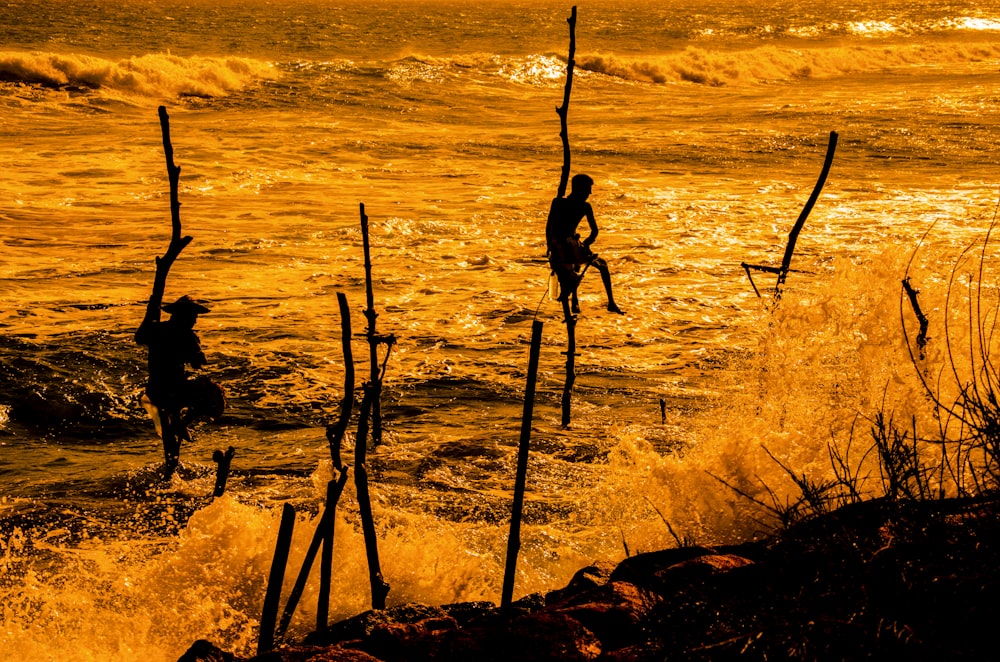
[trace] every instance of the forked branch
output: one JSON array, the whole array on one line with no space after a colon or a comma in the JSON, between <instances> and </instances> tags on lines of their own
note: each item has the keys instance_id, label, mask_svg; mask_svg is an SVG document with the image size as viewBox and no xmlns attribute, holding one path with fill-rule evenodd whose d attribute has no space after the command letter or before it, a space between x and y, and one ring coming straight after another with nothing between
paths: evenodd
<instances>
[{"instance_id":1,"label":"forked branch","mask_svg":"<svg viewBox=\"0 0 1000 662\"><path fill-rule=\"evenodd\" d=\"M805 222L818 199L829 173L833 160L839 135L835 131L831 131L824 163L821 172L812 192L789 234L781 266L779 267L741 263L758 298L760 293L752 278L751 270L777 274L777 280L774 292L775 299L779 299L781 294L781 287L785 282L787 275L791 271L790 266L796 243Z\"/></svg>"},{"instance_id":2,"label":"forked branch","mask_svg":"<svg viewBox=\"0 0 1000 662\"><path fill-rule=\"evenodd\" d=\"M170 136L169 119L165 106L160 106L158 110L169 182L172 233L165 255L156 257L156 272L154 278L153 290L147 306L146 319L159 320L162 301L164 295L167 277L173 263L182 251L193 239L189 236L182 236L182 229L180 217L179 186L180 167L174 164L173 151Z\"/></svg>"}]
</instances>

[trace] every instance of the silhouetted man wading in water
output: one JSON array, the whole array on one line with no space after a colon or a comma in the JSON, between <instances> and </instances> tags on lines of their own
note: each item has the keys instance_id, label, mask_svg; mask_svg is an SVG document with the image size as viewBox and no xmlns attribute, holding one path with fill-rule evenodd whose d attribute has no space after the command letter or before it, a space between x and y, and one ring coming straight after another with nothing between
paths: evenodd
<instances>
[{"instance_id":1,"label":"silhouetted man wading in water","mask_svg":"<svg viewBox=\"0 0 1000 662\"><path fill-rule=\"evenodd\" d=\"M560 287L560 302L571 296L572 312L580 312L576 289L582 277L581 269L589 264L597 268L601 275L608 299L607 310L621 315L623 312L614 301L609 268L606 262L591 251L590 247L596 239L599 232L592 207L587 200L592 191L593 179L585 174L576 174L571 181L571 192L566 198L553 198L546 226L546 236L550 265L558 278ZM591 232L582 242L576 229L583 218L587 219Z\"/></svg>"},{"instance_id":2,"label":"silhouetted man wading in water","mask_svg":"<svg viewBox=\"0 0 1000 662\"><path fill-rule=\"evenodd\" d=\"M186 426L199 416L220 417L224 408L224 397L220 388L204 376L189 380L185 368L186 364L197 370L207 363L197 335L193 329L199 314L207 313L210 309L185 296L161 308L172 316L165 322L160 321L159 304L155 297L150 301L145 318L135 334L135 342L148 347L148 366L149 376L142 402L154 421L163 441L167 476L171 475L178 465L181 440L191 440Z\"/></svg>"}]
</instances>

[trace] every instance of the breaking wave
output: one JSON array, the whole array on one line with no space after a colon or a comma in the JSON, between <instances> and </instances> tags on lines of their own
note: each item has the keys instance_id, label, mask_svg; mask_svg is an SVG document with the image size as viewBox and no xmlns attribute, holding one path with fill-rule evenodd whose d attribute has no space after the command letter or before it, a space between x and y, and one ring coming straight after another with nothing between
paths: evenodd
<instances>
[{"instance_id":1,"label":"breaking wave","mask_svg":"<svg viewBox=\"0 0 1000 662\"><path fill-rule=\"evenodd\" d=\"M115 61L81 54L61 54L46 52L26 52L0 51L0 81L59 89L82 90L99 90L125 96L156 98L174 98L180 96L221 97L240 90L257 80L274 77L275 73L271 63L240 57L184 57L167 54L148 54Z\"/></svg>"},{"instance_id":2,"label":"breaking wave","mask_svg":"<svg viewBox=\"0 0 1000 662\"><path fill-rule=\"evenodd\" d=\"M689 83L717 86L778 82L924 68L936 68L980 62L996 62L1000 57L1000 42L972 42L923 41L919 42L798 47L771 45L742 50L720 49L690 46L681 51L659 55L632 56L597 52L577 55L574 62L578 70L636 82L660 84ZM488 53L473 53L448 57L411 54L388 64L387 77L400 81L437 80L479 72L530 85L561 85L565 76L566 62L564 53L551 53L509 57Z\"/></svg>"},{"instance_id":3,"label":"breaking wave","mask_svg":"<svg viewBox=\"0 0 1000 662\"><path fill-rule=\"evenodd\" d=\"M1000 55L1000 43L928 43L895 44L809 48L796 48L769 46L739 51L712 51L691 46L680 52L654 57L637 58L608 54L583 55L576 58L576 65L583 70L634 81L656 83L688 82L715 86L792 80L813 77L831 77L850 74L875 73L892 69L914 67L938 67L953 64L996 60Z\"/></svg>"}]
</instances>

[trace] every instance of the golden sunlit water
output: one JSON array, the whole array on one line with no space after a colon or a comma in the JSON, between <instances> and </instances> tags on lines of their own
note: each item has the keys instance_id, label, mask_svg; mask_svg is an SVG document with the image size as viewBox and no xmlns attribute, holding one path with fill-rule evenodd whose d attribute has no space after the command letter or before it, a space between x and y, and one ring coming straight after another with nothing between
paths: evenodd
<instances>
[{"instance_id":1,"label":"golden sunlit water","mask_svg":"<svg viewBox=\"0 0 1000 662\"><path fill-rule=\"evenodd\" d=\"M593 202L601 232L594 249L609 262L622 316L608 314L596 273L582 284L572 426L559 425L566 337L559 305L549 297L543 223L563 165L556 106L562 102L570 6L552 2L416 0L377 3L331 0L155 2L12 0L0 11L0 658L174 661L199 637L239 654L253 652L282 503L298 508L291 568L304 556L332 470L324 427L335 419L345 379L336 292L347 293L356 334L364 332L365 293L359 203L369 216L379 332L396 334L383 393L386 443L370 451L373 504L390 604L499 600L532 319L545 322L516 597L561 586L582 565L677 544L666 525L698 544L740 540L771 531L776 519L721 481L761 500L790 498L796 487L775 460L820 478L831 474L829 444L864 455L868 421L879 408L933 429L902 332L916 323L901 301L900 280L909 273L932 324L923 370L933 375L947 356L941 340L965 333L968 292L947 301L948 283L976 280L980 249L959 256L988 231L998 200L996 157L1000 131L1000 11L976 1L598 1L578 4L576 69L568 119L574 170L595 178ZM184 469L167 485L160 480L162 448L138 400L146 377L144 350L132 341L170 232L168 188L157 106L169 111L185 233L195 238L170 270L167 299L190 293L213 309L197 323L211 376L228 394L225 419L200 426L181 454ZM337 522L331 619L347 617L370 607L356 498L350 483ZM841 138L828 182L801 235L780 305L755 296L740 263L780 265L787 236L820 172L830 130ZM213 450L236 448L227 494L213 501ZM315 621L316 587L312 583L291 626L292 637L305 634ZM354 345L359 381L367 378L366 347L359 336ZM878 494L877 467L865 487Z\"/></svg>"}]
</instances>

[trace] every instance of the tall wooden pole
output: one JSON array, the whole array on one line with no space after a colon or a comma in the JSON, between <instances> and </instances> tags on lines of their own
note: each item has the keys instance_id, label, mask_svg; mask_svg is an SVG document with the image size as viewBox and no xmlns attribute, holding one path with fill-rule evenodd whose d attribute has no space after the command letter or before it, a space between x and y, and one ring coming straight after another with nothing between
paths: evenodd
<instances>
[{"instance_id":1,"label":"tall wooden pole","mask_svg":"<svg viewBox=\"0 0 1000 662\"><path fill-rule=\"evenodd\" d=\"M571 311L568 295L562 302L563 311L567 334L567 342L564 384L561 403L562 414L561 421L562 426L569 426L571 422L571 395L575 380L575 366L576 350L575 329L577 318Z\"/></svg>"},{"instance_id":2,"label":"tall wooden pole","mask_svg":"<svg viewBox=\"0 0 1000 662\"><path fill-rule=\"evenodd\" d=\"M344 383L344 396L340 404L340 414L338 420L333 424L327 426L326 434L330 447L333 465L336 470L342 470L343 466L341 455L341 444L350 420L353 407L355 372L354 362L351 342L352 342L350 309L345 294L337 292L337 296L341 318L342 344L344 359L345 372Z\"/></svg>"},{"instance_id":3,"label":"tall wooden pole","mask_svg":"<svg viewBox=\"0 0 1000 662\"><path fill-rule=\"evenodd\" d=\"M526 483L526 477L529 452L532 419L543 322L535 320L532 327L532 336L529 357L529 364L525 394L514 491L510 532L508 539L504 581L502 590L501 609L509 609L512 599L515 581L517 558L520 547L520 527Z\"/></svg>"},{"instance_id":4,"label":"tall wooden pole","mask_svg":"<svg viewBox=\"0 0 1000 662\"><path fill-rule=\"evenodd\" d=\"M380 403L381 391L381 381L378 356L378 346L381 340L377 334L376 323L378 315L374 307L374 301L372 277L372 265L370 255L370 250L368 217L365 212L364 204L360 203L360 211L366 279L366 297L367 307L364 314L368 322L366 333L369 345L370 371L370 380L373 387L373 400L371 405L372 419L372 437L373 443L376 447L382 443L382 424Z\"/></svg>"},{"instance_id":5,"label":"tall wooden pole","mask_svg":"<svg viewBox=\"0 0 1000 662\"><path fill-rule=\"evenodd\" d=\"M384 580L380 566L377 538L370 501L366 455L370 421L373 446L381 444L382 426L380 403L382 376L378 359L378 346L383 343L387 344L386 362L394 340L393 336L378 336L376 328L377 313L374 304L368 221L363 202L360 211L366 279L366 299L367 307L364 313L368 323L366 334L369 345L370 371L370 380L363 385L364 395L355 442L355 482L369 569L373 609L384 609L389 586Z\"/></svg>"},{"instance_id":6,"label":"tall wooden pole","mask_svg":"<svg viewBox=\"0 0 1000 662\"><path fill-rule=\"evenodd\" d=\"M321 516L295 582L289 596L274 635L278 642L283 638L303 593L316 556L322 548L324 556L332 550L336 508L347 480L348 472L344 469L337 480L328 481L325 510ZM325 569L321 568L320 600L318 606L318 615L321 614L325 626L326 617L328 613L330 566ZM322 601L325 596L326 602Z\"/></svg>"},{"instance_id":7,"label":"tall wooden pole","mask_svg":"<svg viewBox=\"0 0 1000 662\"><path fill-rule=\"evenodd\" d=\"M158 111L170 191L171 229L171 237L165 255L154 258L156 265L153 286L142 325L136 335L136 341L140 342L140 335L147 324L159 322L163 297L170 268L183 249L193 240L191 236L182 236L182 229L180 217L179 184L180 168L174 163L168 113L164 106L159 106ZM178 467L182 430L177 429L177 412L166 412L160 411L161 439L164 451L165 472L168 479ZM152 403L159 407L161 403Z\"/></svg>"},{"instance_id":8,"label":"tall wooden pole","mask_svg":"<svg viewBox=\"0 0 1000 662\"><path fill-rule=\"evenodd\" d=\"M283 507L281 520L268 580L261 619L257 651L258 655L270 651L273 647L275 639L275 630L282 586L290 549L295 519L295 512L293 507L286 503Z\"/></svg>"},{"instance_id":9,"label":"tall wooden pole","mask_svg":"<svg viewBox=\"0 0 1000 662\"><path fill-rule=\"evenodd\" d=\"M576 46L575 31L577 16L577 6L572 6L571 16L567 20L569 27L569 43L566 79L562 106L555 108L560 120L561 128L560 135L563 147L563 163L558 191L558 198L564 197L570 176L571 166L571 155L568 131L568 111L572 88ZM562 426L569 426L571 419L571 394L575 378L575 363L576 347L575 336L576 316L572 314L570 302L575 295L575 285L573 292L564 292L562 304L567 333L566 374L562 397Z\"/></svg>"},{"instance_id":10,"label":"tall wooden pole","mask_svg":"<svg viewBox=\"0 0 1000 662\"><path fill-rule=\"evenodd\" d=\"M320 565L320 584L318 596L316 629L321 630L327 627L328 621L332 579L332 570L336 509L348 477L348 469L342 468L337 481L330 481L328 487L325 512L329 513L328 520L322 528L317 527L322 536L322 549Z\"/></svg>"},{"instance_id":11,"label":"tall wooden pole","mask_svg":"<svg viewBox=\"0 0 1000 662\"><path fill-rule=\"evenodd\" d=\"M572 6L571 16L567 21L569 25L569 33L570 37L567 64L567 70L563 101L562 105L555 109L560 118L561 128L560 135L563 147L563 163L557 197L561 198L565 196L570 175L571 163L570 146L568 132L568 110L572 87L573 75L575 64L575 30L577 15L577 6Z\"/></svg>"},{"instance_id":12,"label":"tall wooden pole","mask_svg":"<svg viewBox=\"0 0 1000 662\"><path fill-rule=\"evenodd\" d=\"M380 566L377 539L377 533L375 529L368 484L368 475L366 461L366 450L369 418L374 397L374 390L370 383L363 384L364 394L355 445L355 483L368 564L373 609L384 609L387 595L390 589L388 583L384 581Z\"/></svg>"}]
</instances>

